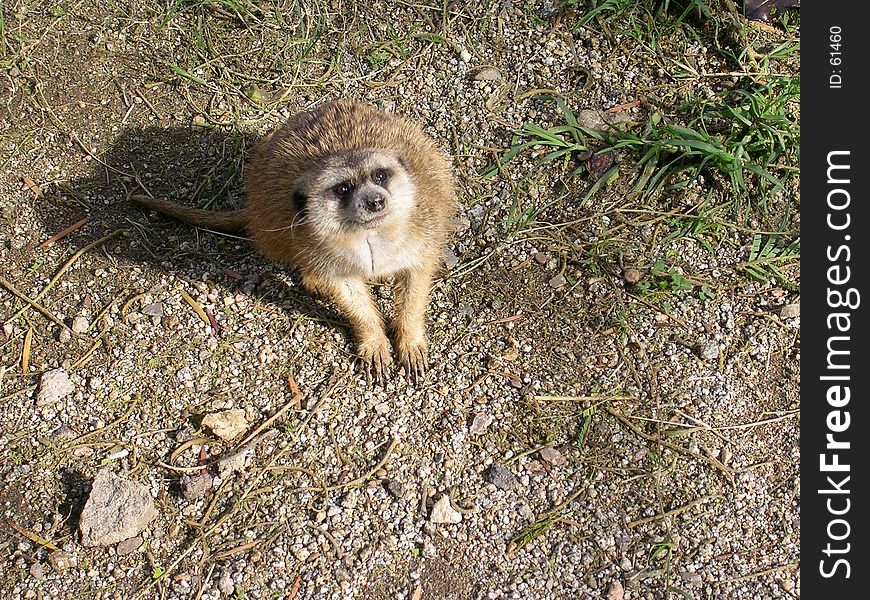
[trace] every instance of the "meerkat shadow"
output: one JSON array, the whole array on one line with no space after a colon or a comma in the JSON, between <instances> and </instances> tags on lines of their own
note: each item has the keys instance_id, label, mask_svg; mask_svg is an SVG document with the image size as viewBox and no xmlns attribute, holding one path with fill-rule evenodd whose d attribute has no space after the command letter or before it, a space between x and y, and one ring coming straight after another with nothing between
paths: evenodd
<instances>
[{"instance_id":1,"label":"meerkat shadow","mask_svg":"<svg viewBox=\"0 0 870 600\"><path fill-rule=\"evenodd\" d=\"M86 175L59 182L47 189L37 208L46 238L74 229L54 242L73 252L97 240L116 234L102 245L103 251L114 261L131 265L148 265L183 280L212 282L232 293L252 294L285 310L295 310L304 316L345 326L345 320L328 305L309 296L303 291L300 278L294 269L273 264L256 252L246 237L203 230L161 215L130 200L132 194L144 194L165 197L181 204L219 211L235 211L244 205L244 169L250 153L262 137L249 133L187 127L155 127L123 129L104 152L91 156L92 169ZM143 291L136 289L130 295Z\"/></svg>"}]
</instances>

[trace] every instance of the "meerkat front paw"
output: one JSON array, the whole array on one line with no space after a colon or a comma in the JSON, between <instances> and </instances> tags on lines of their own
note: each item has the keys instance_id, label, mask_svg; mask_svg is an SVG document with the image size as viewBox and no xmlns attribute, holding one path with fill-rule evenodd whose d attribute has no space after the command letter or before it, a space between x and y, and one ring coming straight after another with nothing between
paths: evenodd
<instances>
[{"instance_id":1,"label":"meerkat front paw","mask_svg":"<svg viewBox=\"0 0 870 600\"><path fill-rule=\"evenodd\" d=\"M420 339L415 341L405 340L397 340L397 351L400 362L406 373L415 383L423 380L428 368L428 347L425 339Z\"/></svg>"},{"instance_id":2,"label":"meerkat front paw","mask_svg":"<svg viewBox=\"0 0 870 600\"><path fill-rule=\"evenodd\" d=\"M359 343L358 350L358 359L362 368L365 371L367 382L371 383L372 376L379 385L383 384L385 376L392 364L391 347L389 341L383 333L381 336L372 338Z\"/></svg>"}]
</instances>

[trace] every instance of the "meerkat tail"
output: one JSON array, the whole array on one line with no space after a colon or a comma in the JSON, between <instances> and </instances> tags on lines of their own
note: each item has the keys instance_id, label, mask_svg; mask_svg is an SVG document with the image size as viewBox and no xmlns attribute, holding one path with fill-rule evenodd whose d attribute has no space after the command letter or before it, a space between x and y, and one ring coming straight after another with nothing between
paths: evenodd
<instances>
[{"instance_id":1,"label":"meerkat tail","mask_svg":"<svg viewBox=\"0 0 870 600\"><path fill-rule=\"evenodd\" d=\"M198 227L230 233L242 233L245 229L247 221L243 211L213 211L189 207L181 205L164 198L139 195L134 195L130 198L137 203L184 222Z\"/></svg>"}]
</instances>

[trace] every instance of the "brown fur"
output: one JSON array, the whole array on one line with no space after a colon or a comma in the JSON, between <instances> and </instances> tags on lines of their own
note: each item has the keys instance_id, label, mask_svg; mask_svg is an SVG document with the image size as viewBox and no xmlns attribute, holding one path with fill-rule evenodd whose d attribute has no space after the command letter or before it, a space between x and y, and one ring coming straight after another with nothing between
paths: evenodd
<instances>
[{"instance_id":1,"label":"brown fur","mask_svg":"<svg viewBox=\"0 0 870 600\"><path fill-rule=\"evenodd\" d=\"M381 316L365 283L374 277L395 277L395 316L391 324L400 361L416 377L423 375L427 362L425 315L432 279L439 265L456 206L451 165L430 137L414 124L355 101L341 100L320 105L312 110L295 115L257 146L246 171L246 198L243 210L231 212L217 212L183 207L167 200L134 195L133 200L193 225L225 231L247 231L258 251L271 260L297 267L307 288L331 298L351 322L361 359L380 377L392 359ZM299 212L294 203L294 194L305 193L325 167L341 156L367 156L373 153L397 157L415 189L413 207L406 218L385 222L372 230L377 237L392 244L378 256L366 233L352 228L327 237L306 211L322 210L315 201ZM401 253L403 263L399 268L375 273L375 260ZM367 242L371 252L371 269L362 268L358 255Z\"/></svg>"}]
</instances>

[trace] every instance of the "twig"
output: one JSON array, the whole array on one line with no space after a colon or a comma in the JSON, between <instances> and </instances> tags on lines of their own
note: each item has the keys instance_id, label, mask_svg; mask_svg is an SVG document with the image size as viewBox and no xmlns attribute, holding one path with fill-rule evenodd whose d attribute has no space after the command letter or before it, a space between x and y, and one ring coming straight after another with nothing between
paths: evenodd
<instances>
[{"instance_id":1,"label":"twig","mask_svg":"<svg viewBox=\"0 0 870 600\"><path fill-rule=\"evenodd\" d=\"M178 290L183 298L194 310L203 322L207 325L211 326L211 322L209 318L205 312L199 304L182 288L178 286Z\"/></svg>"},{"instance_id":2,"label":"twig","mask_svg":"<svg viewBox=\"0 0 870 600\"><path fill-rule=\"evenodd\" d=\"M284 600L294 600L297 594L300 587L301 579L301 574L297 574L296 578L291 589L289 593Z\"/></svg>"},{"instance_id":3,"label":"twig","mask_svg":"<svg viewBox=\"0 0 870 600\"><path fill-rule=\"evenodd\" d=\"M300 401L302 396L292 376L288 382L295 396L273 415L259 426L240 443L236 447L235 455L245 451L246 446L258 443L261 438L261 432L288 410L292 406L297 405ZM168 470L181 473L198 472L220 463L227 456L223 456L205 464L188 467L177 466L157 460L157 465ZM185 449L191 444L190 440L170 455L170 463ZM329 396L339 383L337 379L321 399L322 400ZM267 466L264 470L284 468L279 466ZM301 469L299 466L294 469ZM313 408L310 414L313 414Z\"/></svg>"},{"instance_id":4,"label":"twig","mask_svg":"<svg viewBox=\"0 0 870 600\"><path fill-rule=\"evenodd\" d=\"M136 396L131 403L120 417L103 427L83 434L75 438L67 445L67 449L76 446L81 445L82 442L110 429L119 424L128 418L141 400L141 396Z\"/></svg>"},{"instance_id":5,"label":"twig","mask_svg":"<svg viewBox=\"0 0 870 600\"><path fill-rule=\"evenodd\" d=\"M783 415L754 422L730 425L718 426L711 426L689 415L683 415L694 421L699 422L701 426L694 426L687 423L681 423L649 418L648 417L632 416L631 418L644 421L657 423L674 428L664 431L665 434L671 436L679 436L701 431L705 431L716 432L734 430L749 429L759 426L778 422L792 417L799 414L800 410L792 410ZM724 441L730 441L725 438Z\"/></svg>"},{"instance_id":6,"label":"twig","mask_svg":"<svg viewBox=\"0 0 870 600\"><path fill-rule=\"evenodd\" d=\"M291 448L289 444L271 457L270 464L261 469L253 479L248 487L240 496L233 506L224 512L211 527L201 532L199 539L204 540L220 529L226 521L233 517L247 499L253 493L263 476L271 470L277 460ZM154 579L137 591L134 598L142 598L146 592L168 578L170 573L184 560L192 553L197 546L196 542L189 545L164 571L159 578ZM307 417L296 431L301 432L320 406L332 393L343 380L339 376L330 380L331 385L326 393L322 395L315 405L311 408ZM212 500L209 508L199 523L200 528L204 527L204 521L213 508L222 490L232 479L226 478ZM158 463L162 467L174 470L182 470L182 468L173 467L164 463Z\"/></svg>"},{"instance_id":7,"label":"twig","mask_svg":"<svg viewBox=\"0 0 870 600\"><path fill-rule=\"evenodd\" d=\"M177 458L187 449L192 446L197 445L201 446L213 443L213 440L209 438L200 436L201 437L195 437L188 440L183 443L170 454L169 459L170 464L174 463Z\"/></svg>"},{"instance_id":8,"label":"twig","mask_svg":"<svg viewBox=\"0 0 870 600\"><path fill-rule=\"evenodd\" d=\"M201 529L205 526L205 522L214 510L217 504L218 499L219 499L224 491L230 484L231 478L225 478L212 498L202 516L197 524L197 526ZM214 526L211 530L215 530Z\"/></svg>"},{"instance_id":9,"label":"twig","mask_svg":"<svg viewBox=\"0 0 870 600\"><path fill-rule=\"evenodd\" d=\"M101 346L103 345L103 338L98 338L84 354L70 366L69 370L71 371L75 370L85 363L90 356Z\"/></svg>"},{"instance_id":10,"label":"twig","mask_svg":"<svg viewBox=\"0 0 870 600\"><path fill-rule=\"evenodd\" d=\"M212 563L206 576L202 579L200 583L198 592L194 600L200 600L203 592L207 583L211 576L216 566L216 563Z\"/></svg>"},{"instance_id":11,"label":"twig","mask_svg":"<svg viewBox=\"0 0 870 600\"><path fill-rule=\"evenodd\" d=\"M500 324L504 323L511 322L522 319L525 315L521 313L511 316L494 320L490 321L489 324Z\"/></svg>"},{"instance_id":12,"label":"twig","mask_svg":"<svg viewBox=\"0 0 870 600\"><path fill-rule=\"evenodd\" d=\"M111 240L127 231L124 229L119 229L87 245L76 252L64 264L44 288L30 301L28 301L28 306L23 307L4 322L7 323L17 318L26 312L28 308L44 296L45 294L78 259L84 254L95 247ZM55 322L58 322L55 317Z\"/></svg>"},{"instance_id":13,"label":"twig","mask_svg":"<svg viewBox=\"0 0 870 600\"><path fill-rule=\"evenodd\" d=\"M115 303L117 299L112 299L100 312L93 320L88 326L86 333L91 331L92 328L97 325L102 318L106 315Z\"/></svg>"},{"instance_id":14,"label":"twig","mask_svg":"<svg viewBox=\"0 0 870 600\"><path fill-rule=\"evenodd\" d=\"M797 569L799 565L798 561L762 570L757 572L742 576L722 580L720 583L731 583L744 581L780 571L786 570Z\"/></svg>"},{"instance_id":15,"label":"twig","mask_svg":"<svg viewBox=\"0 0 870 600\"><path fill-rule=\"evenodd\" d=\"M22 373L25 377L29 373L31 350L33 332L33 328L31 325L28 329L25 335L23 344L21 362L21 367Z\"/></svg>"},{"instance_id":16,"label":"twig","mask_svg":"<svg viewBox=\"0 0 870 600\"><path fill-rule=\"evenodd\" d=\"M238 447L242 447L255 437L262 431L268 427L285 413L293 406L298 406L301 400L302 395L291 375L288 380L293 395L291 399L274 414L261 424L238 444Z\"/></svg>"},{"instance_id":17,"label":"twig","mask_svg":"<svg viewBox=\"0 0 870 600\"><path fill-rule=\"evenodd\" d=\"M262 540L257 539L252 541L235 547L231 549L217 554L215 558L218 560L222 560L241 552L251 549L257 546L262 543Z\"/></svg>"},{"instance_id":18,"label":"twig","mask_svg":"<svg viewBox=\"0 0 870 600\"><path fill-rule=\"evenodd\" d=\"M32 385L20 389L0 398L0 404L6 401L14 398L29 391L36 389L37 385Z\"/></svg>"},{"instance_id":19,"label":"twig","mask_svg":"<svg viewBox=\"0 0 870 600\"><path fill-rule=\"evenodd\" d=\"M86 217L69 226L46 240L40 244L40 248L46 248L66 236L75 231L87 223L90 219L90 217Z\"/></svg>"},{"instance_id":20,"label":"twig","mask_svg":"<svg viewBox=\"0 0 870 600\"><path fill-rule=\"evenodd\" d=\"M7 280L0 275L0 283L5 289L24 302L35 309L54 323L70 331L71 331L71 328L60 320L44 307L21 292ZM15 314L4 322L8 323L19 315Z\"/></svg>"},{"instance_id":21,"label":"twig","mask_svg":"<svg viewBox=\"0 0 870 600\"><path fill-rule=\"evenodd\" d=\"M310 523L306 526L324 535L330 542L334 549L336 554L336 558L340 560L344 557L344 553L334 537L329 531L318 526Z\"/></svg>"},{"instance_id":22,"label":"twig","mask_svg":"<svg viewBox=\"0 0 870 600\"><path fill-rule=\"evenodd\" d=\"M525 456L530 455L541 450L545 448L551 447L551 444L543 444L545 445L538 446L516 454L505 461L506 464L510 464Z\"/></svg>"},{"instance_id":23,"label":"twig","mask_svg":"<svg viewBox=\"0 0 870 600\"><path fill-rule=\"evenodd\" d=\"M11 527L20 534L30 540L50 550L58 550L58 547L48 540L34 533L19 526L9 518L5 519L10 527Z\"/></svg>"},{"instance_id":24,"label":"twig","mask_svg":"<svg viewBox=\"0 0 870 600\"><path fill-rule=\"evenodd\" d=\"M632 400L637 401L636 397L632 396L572 396L550 395L536 395L532 397L536 401L565 401L588 402L622 401Z\"/></svg>"},{"instance_id":25,"label":"twig","mask_svg":"<svg viewBox=\"0 0 870 600\"><path fill-rule=\"evenodd\" d=\"M298 472L306 474L312 479L319 480L321 486L317 488L305 488L305 490L310 490L314 491L319 490L326 489L325 483L320 475L310 469L301 466L279 465L270 465L265 468L266 470L284 472Z\"/></svg>"},{"instance_id":26,"label":"twig","mask_svg":"<svg viewBox=\"0 0 870 600\"><path fill-rule=\"evenodd\" d=\"M631 529L640 525L672 516L682 513L700 504L716 499L722 498L722 495L714 494L699 498L687 504L672 510L659 514L633 521L627 524L627 528Z\"/></svg>"},{"instance_id":27,"label":"twig","mask_svg":"<svg viewBox=\"0 0 870 600\"><path fill-rule=\"evenodd\" d=\"M632 423L624 416L611 407L606 407L607 412L616 418L630 429L636 435L651 442L655 443L679 453L695 458L703 460L709 464L731 475L736 474L736 470L723 463L715 458L698 453L694 453L676 444L673 444L644 432Z\"/></svg>"},{"instance_id":28,"label":"twig","mask_svg":"<svg viewBox=\"0 0 870 600\"><path fill-rule=\"evenodd\" d=\"M470 500L466 498L466 502L470 503L470 507L465 507L459 504L458 500L454 499L453 495L456 487L455 484L449 488L447 495L451 507L459 513L464 515L477 513L481 509L474 502L478 495L473 496Z\"/></svg>"},{"instance_id":29,"label":"twig","mask_svg":"<svg viewBox=\"0 0 870 600\"><path fill-rule=\"evenodd\" d=\"M397 444L399 440L398 436L392 438L390 444L387 448L383 457L375 466L364 474L348 482L340 484L337 484L323 488L322 492L328 492L346 489L357 485L365 481L374 473L384 466L389 458L391 453Z\"/></svg>"},{"instance_id":30,"label":"twig","mask_svg":"<svg viewBox=\"0 0 870 600\"><path fill-rule=\"evenodd\" d=\"M606 113L611 113L611 114L620 112L634 108L638 107L640 104L640 100L635 100L630 102L614 106L605 110Z\"/></svg>"},{"instance_id":31,"label":"twig","mask_svg":"<svg viewBox=\"0 0 870 600\"><path fill-rule=\"evenodd\" d=\"M122 318L126 320L126 313L130 306L136 301L146 296L147 294L143 292L135 295L126 301L121 308L120 313Z\"/></svg>"}]
</instances>

